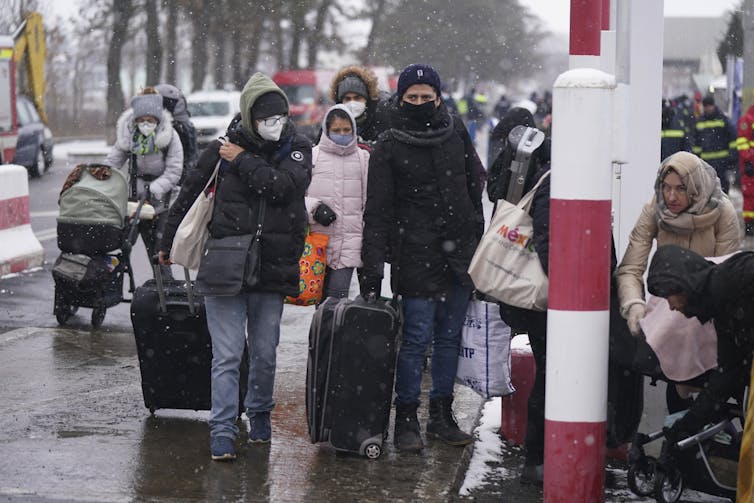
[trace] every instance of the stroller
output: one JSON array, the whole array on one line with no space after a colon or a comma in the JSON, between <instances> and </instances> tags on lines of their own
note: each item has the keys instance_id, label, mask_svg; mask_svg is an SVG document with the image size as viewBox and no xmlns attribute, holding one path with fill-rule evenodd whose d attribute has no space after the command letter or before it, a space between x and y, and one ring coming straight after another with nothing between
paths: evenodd
<instances>
[{"instance_id":1,"label":"stroller","mask_svg":"<svg viewBox=\"0 0 754 503\"><path fill-rule=\"evenodd\" d=\"M670 445L664 429L647 434L637 433L628 455L627 483L632 492L639 496L654 496L655 500L661 503L674 503L679 500L685 488L696 490L709 494L735 500L736 492L738 457L741 444L742 429L733 422L737 419L741 427L744 421L743 410L730 402L719 414L716 422L708 425L701 431ZM643 446L663 438L662 453L659 459L647 455ZM666 417L666 426L670 426L685 411Z\"/></svg>"},{"instance_id":2,"label":"stroller","mask_svg":"<svg viewBox=\"0 0 754 503\"><path fill-rule=\"evenodd\" d=\"M129 277L129 292L133 292L135 287L130 260L130 252L138 234L138 224L144 200L140 201L133 217L129 217L128 187L126 177L119 170L96 164L78 165L68 179L59 199L60 212L57 221L58 246L61 252L51 272L55 283L54 314L59 324L63 326L80 307L92 308L91 323L95 329L103 323L107 309L123 301L123 278L126 273Z\"/></svg>"}]
</instances>

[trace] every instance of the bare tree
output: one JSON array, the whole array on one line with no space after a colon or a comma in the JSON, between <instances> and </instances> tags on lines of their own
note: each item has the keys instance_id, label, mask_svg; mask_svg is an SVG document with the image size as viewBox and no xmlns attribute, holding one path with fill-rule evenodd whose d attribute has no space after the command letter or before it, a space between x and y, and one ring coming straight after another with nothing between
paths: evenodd
<instances>
[{"instance_id":1,"label":"bare tree","mask_svg":"<svg viewBox=\"0 0 754 503\"><path fill-rule=\"evenodd\" d=\"M123 92L120 80L121 58L121 53L128 31L128 23L133 13L133 7L132 0L113 0L112 9L112 29L107 58L107 107L106 124L108 132L108 139L110 143L114 142L115 130L115 125L119 115L125 107Z\"/></svg>"},{"instance_id":2,"label":"bare tree","mask_svg":"<svg viewBox=\"0 0 754 503\"><path fill-rule=\"evenodd\" d=\"M146 0L145 4L146 10L146 36L147 40L146 61L146 80L148 85L153 85L160 82L162 62L162 44L160 26L158 15L157 0Z\"/></svg>"},{"instance_id":3,"label":"bare tree","mask_svg":"<svg viewBox=\"0 0 754 503\"><path fill-rule=\"evenodd\" d=\"M202 90L208 63L208 51L205 41L207 37L208 27L206 22L208 17L198 14L213 10L209 8L208 0L194 0L191 5L192 35L195 42L192 46L193 57L191 63L192 91Z\"/></svg>"},{"instance_id":4,"label":"bare tree","mask_svg":"<svg viewBox=\"0 0 754 503\"><path fill-rule=\"evenodd\" d=\"M307 2L299 0L291 0L290 5L291 39L288 57L288 68L293 69L299 68L299 60L302 43L307 29L305 22L305 18L307 11Z\"/></svg>"},{"instance_id":5,"label":"bare tree","mask_svg":"<svg viewBox=\"0 0 754 503\"><path fill-rule=\"evenodd\" d=\"M381 32L382 24L385 14L387 0L375 0L371 5L371 7L367 13L371 21L371 27L366 44L362 51L362 59L365 65L370 65L374 64L376 59L374 50L375 46L375 40L377 36Z\"/></svg>"},{"instance_id":6,"label":"bare tree","mask_svg":"<svg viewBox=\"0 0 754 503\"><path fill-rule=\"evenodd\" d=\"M230 40L232 60L231 66L232 70L231 82L236 89L241 89L251 73L257 66L260 52L262 38L265 32L265 21L270 18L272 0L264 0L256 2L254 15L250 19L236 15L231 21L233 35ZM229 0L229 10L236 12L248 6L248 2L244 0Z\"/></svg>"},{"instance_id":7,"label":"bare tree","mask_svg":"<svg viewBox=\"0 0 754 503\"><path fill-rule=\"evenodd\" d=\"M309 68L315 68L317 64L317 56L322 42L325 23L329 15L330 8L333 2L332 0L318 0L316 7L316 15L314 25L309 34L307 46L307 64Z\"/></svg>"},{"instance_id":8,"label":"bare tree","mask_svg":"<svg viewBox=\"0 0 754 503\"><path fill-rule=\"evenodd\" d=\"M178 38L177 34L178 28L178 6L175 0L163 0L163 4L167 13L167 21L165 24L165 46L163 46L165 58L165 82L172 84L176 84L175 59L178 49Z\"/></svg>"}]
</instances>

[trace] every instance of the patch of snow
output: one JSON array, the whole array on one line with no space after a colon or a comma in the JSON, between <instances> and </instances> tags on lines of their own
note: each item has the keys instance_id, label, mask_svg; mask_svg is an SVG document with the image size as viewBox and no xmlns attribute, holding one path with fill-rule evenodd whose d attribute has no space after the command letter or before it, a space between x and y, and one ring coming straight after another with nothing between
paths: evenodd
<instances>
[{"instance_id":1,"label":"patch of snow","mask_svg":"<svg viewBox=\"0 0 754 503\"><path fill-rule=\"evenodd\" d=\"M466 496L473 490L484 485L486 479L492 476L503 477L508 476L508 470L501 468L494 470L486 463L497 463L501 462L503 444L499 434L501 423L501 397L495 397L485 403L479 425L475 430L475 443L472 457L466 472L464 482L459 491L459 495Z\"/></svg>"}]
</instances>

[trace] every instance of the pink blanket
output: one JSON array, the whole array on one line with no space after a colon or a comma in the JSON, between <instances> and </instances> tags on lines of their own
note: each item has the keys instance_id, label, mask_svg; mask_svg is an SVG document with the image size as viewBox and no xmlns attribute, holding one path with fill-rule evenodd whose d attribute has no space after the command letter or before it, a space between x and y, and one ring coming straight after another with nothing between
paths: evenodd
<instances>
[{"instance_id":1,"label":"pink blanket","mask_svg":"<svg viewBox=\"0 0 754 503\"><path fill-rule=\"evenodd\" d=\"M662 370L667 377L675 381L683 381L691 379L717 366L717 347L716 334L712 320L702 325L697 318L687 318L681 313L671 310L666 299L649 295L647 303L647 311L645 316L640 322L646 340L657 356Z\"/></svg>"}]
</instances>

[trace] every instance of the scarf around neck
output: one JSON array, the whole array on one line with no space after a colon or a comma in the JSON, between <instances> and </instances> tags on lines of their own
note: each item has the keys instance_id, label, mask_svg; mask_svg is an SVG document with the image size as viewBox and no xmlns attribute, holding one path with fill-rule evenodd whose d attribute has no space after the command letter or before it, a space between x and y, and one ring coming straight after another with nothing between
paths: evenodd
<instances>
[{"instance_id":1,"label":"scarf around neck","mask_svg":"<svg viewBox=\"0 0 754 503\"><path fill-rule=\"evenodd\" d=\"M670 156L661 164L655 183L655 212L658 224L660 228L667 231L686 235L711 226L718 220L720 213L720 205L724 196L716 172L710 165L693 154L686 152L679 152ZM666 205L662 191L663 179L672 168L678 174L686 186L690 204L686 210L678 214L672 213Z\"/></svg>"},{"instance_id":2,"label":"scarf around neck","mask_svg":"<svg viewBox=\"0 0 754 503\"><path fill-rule=\"evenodd\" d=\"M159 150L155 143L156 131L154 131L147 136L145 136L137 129L134 133L132 140L131 152L137 155L145 155L158 152Z\"/></svg>"}]
</instances>

